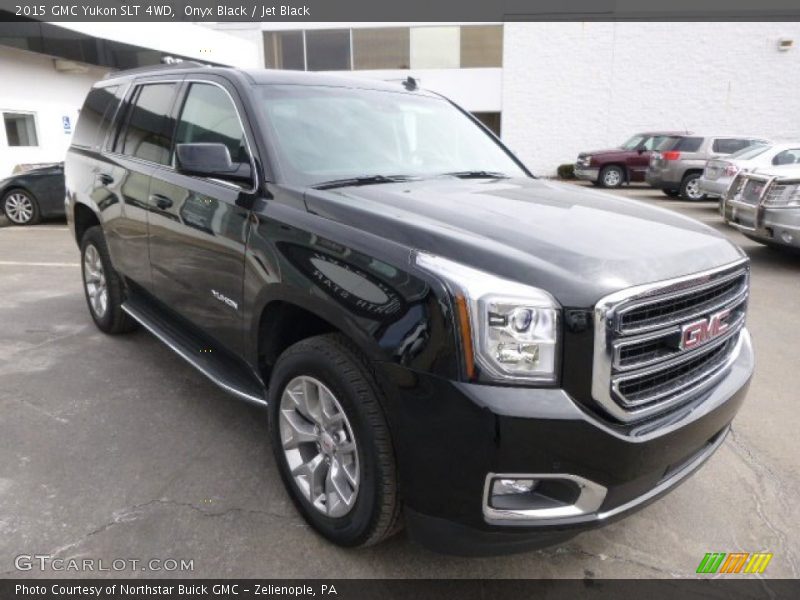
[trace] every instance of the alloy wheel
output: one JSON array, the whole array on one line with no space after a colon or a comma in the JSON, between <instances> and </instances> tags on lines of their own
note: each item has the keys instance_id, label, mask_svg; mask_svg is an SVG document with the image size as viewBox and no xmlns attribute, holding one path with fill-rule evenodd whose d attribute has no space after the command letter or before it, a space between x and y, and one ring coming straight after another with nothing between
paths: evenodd
<instances>
[{"instance_id":1,"label":"alloy wheel","mask_svg":"<svg viewBox=\"0 0 800 600\"><path fill-rule=\"evenodd\" d=\"M25 193L19 192L13 192L6 197L5 204L5 210L6 214L11 221L18 224L26 224L32 220L34 213L34 208L32 200Z\"/></svg>"},{"instance_id":2,"label":"alloy wheel","mask_svg":"<svg viewBox=\"0 0 800 600\"><path fill-rule=\"evenodd\" d=\"M687 197L691 200L697 200L703 197L704 193L700 190L699 183L699 178L696 178L686 183L685 190Z\"/></svg>"},{"instance_id":3,"label":"alloy wheel","mask_svg":"<svg viewBox=\"0 0 800 600\"><path fill-rule=\"evenodd\" d=\"M93 245L87 245L84 256L84 276L85 286L90 305L92 310L98 318L103 318L108 308L108 295L107 282L101 258L97 248Z\"/></svg>"},{"instance_id":4,"label":"alloy wheel","mask_svg":"<svg viewBox=\"0 0 800 600\"><path fill-rule=\"evenodd\" d=\"M614 169L610 169L605 172L603 180L605 186L610 187L614 187L618 186L621 182L621 177L619 171Z\"/></svg>"},{"instance_id":5,"label":"alloy wheel","mask_svg":"<svg viewBox=\"0 0 800 600\"><path fill-rule=\"evenodd\" d=\"M320 380L307 376L297 376L286 385L281 397L279 410L280 418L279 427L282 447L290 473L299 490L318 512L329 517L338 518L348 514L354 506L359 491L360 475L356 441L352 429L341 405L333 393Z\"/></svg>"}]
</instances>

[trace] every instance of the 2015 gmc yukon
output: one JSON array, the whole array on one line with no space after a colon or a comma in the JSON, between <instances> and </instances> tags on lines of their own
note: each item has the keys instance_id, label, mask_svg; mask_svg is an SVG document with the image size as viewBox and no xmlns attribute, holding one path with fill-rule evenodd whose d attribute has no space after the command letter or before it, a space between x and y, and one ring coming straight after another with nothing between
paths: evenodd
<instances>
[{"instance_id":1,"label":"2015 gmc yukon","mask_svg":"<svg viewBox=\"0 0 800 600\"><path fill-rule=\"evenodd\" d=\"M407 81L405 85L311 74L184 66L120 73L98 83L88 95L66 161L67 213L82 254L82 272L90 315L102 332L122 333L140 323L229 393L267 407L272 448L284 482L299 511L317 531L340 546L375 544L405 524L413 538L439 551L462 553L499 553L552 544L637 510L684 480L720 446L744 397L754 364L745 318L750 269L742 251L701 223L635 202L535 178L484 126L454 104Z\"/></svg>"}]
</instances>

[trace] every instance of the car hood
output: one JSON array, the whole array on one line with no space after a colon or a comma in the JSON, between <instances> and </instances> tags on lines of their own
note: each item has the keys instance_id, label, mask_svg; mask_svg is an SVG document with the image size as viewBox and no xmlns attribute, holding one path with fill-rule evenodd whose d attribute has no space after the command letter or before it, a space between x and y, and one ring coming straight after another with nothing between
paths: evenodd
<instances>
[{"instance_id":1,"label":"car hood","mask_svg":"<svg viewBox=\"0 0 800 600\"><path fill-rule=\"evenodd\" d=\"M538 179L470 180L438 179L326 190L308 190L305 200L309 211L411 248L437 254L512 280L535 285L553 294L564 306L588 307L607 294L628 287L702 271L739 260L744 256L741 250L708 226L664 209L575 186Z\"/></svg>"},{"instance_id":2,"label":"car hood","mask_svg":"<svg viewBox=\"0 0 800 600\"><path fill-rule=\"evenodd\" d=\"M608 149L596 150L584 152L579 152L579 157L590 156L594 156L614 154L625 154L631 152L620 148L610 148Z\"/></svg>"}]
</instances>

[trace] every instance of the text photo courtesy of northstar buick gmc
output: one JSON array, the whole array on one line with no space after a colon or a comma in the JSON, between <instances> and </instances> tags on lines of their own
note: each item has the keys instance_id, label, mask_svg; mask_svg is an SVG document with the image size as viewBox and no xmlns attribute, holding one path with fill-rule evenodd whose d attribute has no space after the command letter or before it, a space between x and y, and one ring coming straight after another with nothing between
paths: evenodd
<instances>
[{"instance_id":1,"label":"text photo courtesy of northstar buick gmc","mask_svg":"<svg viewBox=\"0 0 800 600\"><path fill-rule=\"evenodd\" d=\"M743 252L711 228L677 214L589 190L535 178L492 133L457 105L408 81L404 85L305 73L201 67L186 65L113 74L91 89L66 160L68 219L82 255L82 274L89 314L102 331L116 335L142 325L232 395L267 408L274 457L286 487L302 516L326 539L343 546L373 545L405 526L412 538L438 551L465 554L503 553L550 545L632 513L675 487L701 466L721 445L749 387L754 357L745 323L750 266Z\"/></svg>"}]
</instances>

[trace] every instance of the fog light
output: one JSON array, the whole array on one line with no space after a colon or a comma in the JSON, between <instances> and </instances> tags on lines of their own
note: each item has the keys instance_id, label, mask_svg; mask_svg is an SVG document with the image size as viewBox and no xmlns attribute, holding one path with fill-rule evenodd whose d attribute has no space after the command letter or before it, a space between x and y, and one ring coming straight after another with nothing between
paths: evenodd
<instances>
[{"instance_id":1,"label":"fog light","mask_svg":"<svg viewBox=\"0 0 800 600\"><path fill-rule=\"evenodd\" d=\"M523 494L532 492L537 484L537 480L531 479L494 479L491 492L492 496L497 496L515 494Z\"/></svg>"},{"instance_id":2,"label":"fog light","mask_svg":"<svg viewBox=\"0 0 800 600\"><path fill-rule=\"evenodd\" d=\"M789 233L785 231L781 233L781 238L783 242L787 244L791 244L793 241L793 236Z\"/></svg>"}]
</instances>

